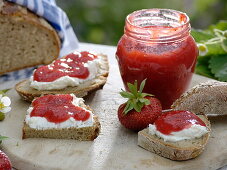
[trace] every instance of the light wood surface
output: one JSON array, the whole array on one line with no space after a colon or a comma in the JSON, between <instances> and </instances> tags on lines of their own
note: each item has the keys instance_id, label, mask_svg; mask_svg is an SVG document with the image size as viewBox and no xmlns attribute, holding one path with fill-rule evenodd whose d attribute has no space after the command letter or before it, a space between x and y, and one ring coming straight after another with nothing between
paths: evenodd
<instances>
[{"instance_id":1,"label":"light wood surface","mask_svg":"<svg viewBox=\"0 0 227 170\"><path fill-rule=\"evenodd\" d=\"M42 139L28 139L22 140L22 127L26 111L30 103L23 102L16 93L14 89L10 90L8 94L12 101L12 111L7 114L5 120L0 123L0 134L10 137L2 143L2 149L7 153L16 169L26 170L49 169L61 169L106 170L125 169L123 170L134 169L153 169L157 170L162 169L198 169L203 170L219 168L227 164L227 149L226 145L227 135L227 116L210 118L212 129L211 137L205 150L200 156L192 160L179 162L166 159L145 150L137 145L137 133L129 131L121 126L117 117L117 110L119 105L125 101L120 97L119 92L123 86L115 60L114 53L115 48L102 47L101 52L108 54L110 61L110 74L107 82L103 89L92 94L86 99L86 104L89 104L99 116L102 128L101 133L95 141L89 142L83 142L72 140ZM191 86L207 81L208 79L198 75L194 75ZM82 44L82 49L91 49L96 47L93 45Z\"/></svg>"}]
</instances>

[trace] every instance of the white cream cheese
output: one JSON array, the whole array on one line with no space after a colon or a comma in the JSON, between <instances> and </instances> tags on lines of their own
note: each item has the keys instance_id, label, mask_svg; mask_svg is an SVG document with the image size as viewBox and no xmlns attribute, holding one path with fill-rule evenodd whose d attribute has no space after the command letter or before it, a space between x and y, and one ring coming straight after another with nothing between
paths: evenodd
<instances>
[{"instance_id":1,"label":"white cream cheese","mask_svg":"<svg viewBox=\"0 0 227 170\"><path fill-rule=\"evenodd\" d=\"M101 60L97 54L97 58L84 64L88 69L89 71L89 76L85 79L81 79L73 77L65 76L59 78L54 81L50 82L39 82L34 80L33 77L34 76L31 76L30 81L30 86L38 90L50 90L59 89L63 89L70 86L72 87L77 86L80 84L93 79L98 75L100 74L101 62Z\"/></svg>"},{"instance_id":2,"label":"white cream cheese","mask_svg":"<svg viewBox=\"0 0 227 170\"><path fill-rule=\"evenodd\" d=\"M199 138L205 134L209 132L208 131L207 127L195 124L193 124L190 128L184 129L180 131L176 132L172 132L170 135L166 135L157 130L156 126L151 124L149 124L149 133L152 135L156 135L161 138L165 141L175 142L187 139L190 139Z\"/></svg>"},{"instance_id":3,"label":"white cream cheese","mask_svg":"<svg viewBox=\"0 0 227 170\"><path fill-rule=\"evenodd\" d=\"M64 128L77 127L75 128L89 127L93 126L94 118L93 120L93 115L91 111L86 109L87 108L82 107L83 105L83 99L81 98L77 98L75 95L71 94L73 96L73 100L72 103L76 106L78 106L83 108L87 111L90 112L90 116L88 120L84 121L78 121L71 117L66 121L61 123L54 123L50 122L44 117L31 117L30 115L33 109L33 107L29 107L29 108L27 111L26 117L25 119L26 125L27 123L29 127L40 130L48 129L53 128Z\"/></svg>"}]
</instances>

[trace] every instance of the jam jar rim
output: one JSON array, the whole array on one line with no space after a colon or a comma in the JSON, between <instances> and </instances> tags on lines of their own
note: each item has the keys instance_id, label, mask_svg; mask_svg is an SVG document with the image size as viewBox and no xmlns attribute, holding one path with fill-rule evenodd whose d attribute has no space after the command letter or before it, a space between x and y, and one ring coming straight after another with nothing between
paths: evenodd
<instances>
[{"instance_id":1,"label":"jam jar rim","mask_svg":"<svg viewBox=\"0 0 227 170\"><path fill-rule=\"evenodd\" d=\"M173 41L181 41L185 39L188 35L190 35L191 28L190 24L190 20L186 13L179 11L171 9L153 8L149 9L144 9L135 11L131 13L126 17L125 22L124 32L128 37L136 39L140 41L146 41L163 43ZM179 29L180 31L177 32L170 35L160 36L157 38L151 38L150 33L151 35L150 30L156 30L161 29L158 27L156 27L160 25L150 25L149 27L145 27L140 25L137 25L134 23L132 18L138 14L141 14L147 12L150 12L155 11L155 12L159 11L163 12L167 12L170 14L178 15L179 18L180 16L180 15L184 17L184 21L180 23L177 23L180 25L176 26L166 26L161 28L163 30ZM137 15L143 17L145 17L142 15ZM139 29L142 32L138 32Z\"/></svg>"}]
</instances>

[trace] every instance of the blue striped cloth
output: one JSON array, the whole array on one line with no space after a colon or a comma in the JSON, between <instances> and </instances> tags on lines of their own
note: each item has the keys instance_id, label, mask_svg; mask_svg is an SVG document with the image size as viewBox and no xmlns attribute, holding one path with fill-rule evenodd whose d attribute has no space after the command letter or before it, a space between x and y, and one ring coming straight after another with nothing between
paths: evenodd
<instances>
[{"instance_id":1,"label":"blue striped cloth","mask_svg":"<svg viewBox=\"0 0 227 170\"><path fill-rule=\"evenodd\" d=\"M46 19L52 26L57 32L61 40L62 44L61 50L60 52L60 56L62 56L69 53L77 48L79 43L67 16L65 12L60 8L57 6L55 0L7 0L7 1L16 3L25 7L37 14L37 15L42 17ZM9 73L2 76L0 76L0 83L6 81L17 80L26 78L30 76L34 68L28 68L30 69L26 69L14 72Z\"/></svg>"}]
</instances>

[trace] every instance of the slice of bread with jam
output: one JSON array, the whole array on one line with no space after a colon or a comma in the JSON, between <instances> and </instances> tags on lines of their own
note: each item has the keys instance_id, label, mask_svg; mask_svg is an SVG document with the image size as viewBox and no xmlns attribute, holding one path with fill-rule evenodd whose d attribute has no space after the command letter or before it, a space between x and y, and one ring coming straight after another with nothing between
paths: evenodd
<instances>
[{"instance_id":1,"label":"slice of bread with jam","mask_svg":"<svg viewBox=\"0 0 227 170\"><path fill-rule=\"evenodd\" d=\"M78 97L83 97L87 95L93 91L97 90L103 87L107 80L107 79L109 72L109 68L108 59L106 55L102 54L97 54L98 57L99 55L100 62L99 69L99 74L94 78L90 80L88 80L76 86L72 87L67 87L63 89L47 90L38 90L30 86L30 80L26 80L22 81L17 84L16 84L15 88L18 93L22 98L23 99L30 102L36 97L49 94L69 94L73 93L74 94Z\"/></svg>"}]
</instances>

